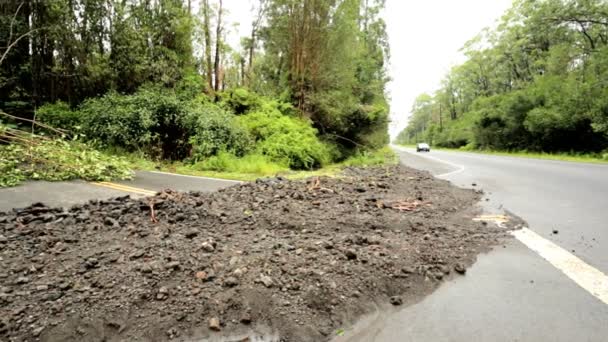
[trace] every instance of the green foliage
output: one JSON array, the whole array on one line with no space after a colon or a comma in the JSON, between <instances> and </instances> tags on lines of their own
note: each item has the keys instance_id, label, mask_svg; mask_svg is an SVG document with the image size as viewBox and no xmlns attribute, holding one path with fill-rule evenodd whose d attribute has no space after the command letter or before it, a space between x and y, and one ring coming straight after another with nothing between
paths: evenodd
<instances>
[{"instance_id":1,"label":"green foliage","mask_svg":"<svg viewBox=\"0 0 608 342\"><path fill-rule=\"evenodd\" d=\"M261 99L258 95L253 93L246 89L242 88L236 88L222 93L222 104L234 113L238 115L248 112L253 109L258 108L261 104Z\"/></svg>"},{"instance_id":2,"label":"green foliage","mask_svg":"<svg viewBox=\"0 0 608 342\"><path fill-rule=\"evenodd\" d=\"M181 101L171 92L149 88L144 88L132 95L122 95L115 93L109 93L100 98L90 99L84 102L80 109L80 114L82 118L82 129L87 138L93 140L102 147L120 147L129 152L138 151L145 151L153 157L161 157L167 159L181 159L187 156L189 152L189 138L192 128L188 126L186 120L190 107L188 102Z\"/></svg>"},{"instance_id":3,"label":"green foliage","mask_svg":"<svg viewBox=\"0 0 608 342\"><path fill-rule=\"evenodd\" d=\"M52 127L65 129L75 133L80 129L80 119L78 111L73 111L67 103L60 101L54 103L48 103L38 109L36 113L37 120Z\"/></svg>"},{"instance_id":4,"label":"green foliage","mask_svg":"<svg viewBox=\"0 0 608 342\"><path fill-rule=\"evenodd\" d=\"M256 142L256 150L260 153L267 156L274 162L285 163L294 169L309 169L319 167L330 161L330 148L318 139L316 130L311 127L310 123L300 119L286 116L275 110L250 113L239 117L239 121L247 130Z\"/></svg>"},{"instance_id":5,"label":"green foliage","mask_svg":"<svg viewBox=\"0 0 608 342\"><path fill-rule=\"evenodd\" d=\"M608 9L608 3L600 1L582 1L548 0L544 1L520 0L515 2L494 30L487 30L466 44L464 48L468 60L450 71L442 82L442 88L432 96L425 95L423 106L414 105L408 127L399 135L398 141L404 143L432 139L436 145L455 147L466 145L484 149L501 150L527 150L553 152L576 150L593 154L608 148L608 114L606 98L608 94L608 41L605 34L607 26L603 19Z\"/></svg>"},{"instance_id":6,"label":"green foliage","mask_svg":"<svg viewBox=\"0 0 608 342\"><path fill-rule=\"evenodd\" d=\"M215 155L222 151L230 153L239 156L243 156L250 148L251 144L251 140L246 130L239 125L234 116L215 105L211 104L204 104L195 107L189 115L189 119L194 127L193 135L189 138L189 142L192 146L191 159L196 162Z\"/></svg>"},{"instance_id":7,"label":"green foliage","mask_svg":"<svg viewBox=\"0 0 608 342\"><path fill-rule=\"evenodd\" d=\"M94 181L105 181L115 179L124 179L132 177L132 173L125 161L119 158L106 155L77 142L69 142L61 140L42 140L37 144L30 147L17 144L0 145L0 187L14 186L26 180L43 180L54 181L76 179L82 179Z\"/></svg>"},{"instance_id":8,"label":"green foliage","mask_svg":"<svg viewBox=\"0 0 608 342\"><path fill-rule=\"evenodd\" d=\"M358 151L354 154L339 164L345 166L352 166L363 167L385 165L390 165L397 164L399 159L393 150L387 146L385 146L376 150L368 150Z\"/></svg>"},{"instance_id":9,"label":"green foliage","mask_svg":"<svg viewBox=\"0 0 608 342\"><path fill-rule=\"evenodd\" d=\"M269 160L268 156L257 154L250 154L242 157L238 157L233 154L226 152L221 152L216 155L195 164L190 167L194 170L205 171L212 171L236 173L262 175L270 175L289 170L288 166L277 163Z\"/></svg>"}]
</instances>

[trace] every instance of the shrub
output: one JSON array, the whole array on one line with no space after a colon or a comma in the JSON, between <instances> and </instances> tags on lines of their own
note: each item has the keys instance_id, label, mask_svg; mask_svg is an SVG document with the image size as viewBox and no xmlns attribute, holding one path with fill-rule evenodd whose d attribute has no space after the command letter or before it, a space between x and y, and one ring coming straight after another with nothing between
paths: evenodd
<instances>
[{"instance_id":1,"label":"shrub","mask_svg":"<svg viewBox=\"0 0 608 342\"><path fill-rule=\"evenodd\" d=\"M189 138L193 129L187 125L186 118L189 109L188 102L181 101L173 94L167 91L145 88L132 95L122 95L115 93L109 93L102 97L85 101L81 107L80 111L82 118L82 129L86 136L104 147L120 147L130 152L143 150L152 156L159 156L165 159L182 159L189 154Z\"/></svg>"},{"instance_id":2,"label":"shrub","mask_svg":"<svg viewBox=\"0 0 608 342\"><path fill-rule=\"evenodd\" d=\"M192 160L196 162L215 155L221 151L225 151L238 156L244 155L249 149L251 144L251 140L246 130L241 127L234 119L233 115L212 104L198 105L192 109L188 119L193 129L193 135L189 138L189 142L192 146L191 155Z\"/></svg>"},{"instance_id":3,"label":"shrub","mask_svg":"<svg viewBox=\"0 0 608 342\"><path fill-rule=\"evenodd\" d=\"M73 111L67 103L60 101L53 103L49 103L42 106L37 110L36 115L37 120L52 127L68 130L74 133L80 129L80 117L78 111Z\"/></svg>"},{"instance_id":4,"label":"shrub","mask_svg":"<svg viewBox=\"0 0 608 342\"><path fill-rule=\"evenodd\" d=\"M221 101L222 105L233 112L238 115L243 114L259 106L261 101L259 96L243 88L237 88L227 91L221 94Z\"/></svg>"},{"instance_id":5,"label":"shrub","mask_svg":"<svg viewBox=\"0 0 608 342\"><path fill-rule=\"evenodd\" d=\"M290 168L297 169L309 169L321 166L330 161L330 150L328 146L320 141L316 134L316 130L312 128L311 123L303 120L282 115L278 110L270 110L252 113L239 117L239 121L248 131L257 143L256 148L258 152L267 156L272 160L280 163L285 162Z\"/></svg>"}]
</instances>

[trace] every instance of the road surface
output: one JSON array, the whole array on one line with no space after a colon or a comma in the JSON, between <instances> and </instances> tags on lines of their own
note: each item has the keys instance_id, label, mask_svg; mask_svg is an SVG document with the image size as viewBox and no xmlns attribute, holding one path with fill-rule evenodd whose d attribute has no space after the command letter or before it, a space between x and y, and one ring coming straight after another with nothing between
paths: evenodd
<instances>
[{"instance_id":1,"label":"road surface","mask_svg":"<svg viewBox=\"0 0 608 342\"><path fill-rule=\"evenodd\" d=\"M403 164L428 171L459 186L481 188L486 192L484 209L491 212L509 210L527 221L530 232L478 258L477 262L465 276L444 284L435 292L419 303L392 314L376 313L374 317L357 325L335 341L369 342L422 341L608 341L608 333L608 248L608 165L589 164L484 155L471 153L436 151L418 154L412 149L394 147Z\"/></svg>"},{"instance_id":2,"label":"road surface","mask_svg":"<svg viewBox=\"0 0 608 342\"><path fill-rule=\"evenodd\" d=\"M110 182L92 182L78 181L58 182L32 181L15 187L0 189L0 211L6 211L16 208L22 208L39 201L52 206L69 206L85 202L92 199L106 199L128 194L133 197L148 196L165 189L170 189L182 191L203 191L208 192L239 183L238 181L180 175L158 172L138 171L133 180Z\"/></svg>"}]
</instances>

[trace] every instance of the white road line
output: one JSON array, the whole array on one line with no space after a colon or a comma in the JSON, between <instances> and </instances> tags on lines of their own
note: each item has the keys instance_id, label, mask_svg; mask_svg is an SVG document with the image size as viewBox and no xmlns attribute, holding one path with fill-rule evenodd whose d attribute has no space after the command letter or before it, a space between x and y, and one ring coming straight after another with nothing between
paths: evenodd
<instances>
[{"instance_id":1,"label":"white road line","mask_svg":"<svg viewBox=\"0 0 608 342\"><path fill-rule=\"evenodd\" d=\"M206 179L211 180L228 182L237 183L243 183L243 181L232 180L226 179L208 177L198 176L186 175L173 173L158 171L147 171L147 172L159 174L163 174L167 175L184 177L193 178Z\"/></svg>"},{"instance_id":2,"label":"white road line","mask_svg":"<svg viewBox=\"0 0 608 342\"><path fill-rule=\"evenodd\" d=\"M511 234L562 272L581 287L606 304L608 304L608 276L595 268L589 265L579 258L527 228L511 232Z\"/></svg>"},{"instance_id":3,"label":"white road line","mask_svg":"<svg viewBox=\"0 0 608 342\"><path fill-rule=\"evenodd\" d=\"M435 175L435 177L445 177L454 174L459 173L465 170L464 166L453 163L434 157L426 155L420 154L414 154L414 155L429 159L449 165L456 168L458 170L451 171L446 173ZM402 151L408 153L413 154L412 152L402 147L396 145L392 145L390 146L394 148Z\"/></svg>"}]
</instances>

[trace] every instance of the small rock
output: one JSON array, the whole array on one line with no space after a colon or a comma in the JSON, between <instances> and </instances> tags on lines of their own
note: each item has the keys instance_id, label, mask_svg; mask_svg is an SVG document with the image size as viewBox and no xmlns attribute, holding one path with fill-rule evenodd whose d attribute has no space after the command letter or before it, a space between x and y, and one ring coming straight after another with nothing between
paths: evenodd
<instances>
[{"instance_id":1,"label":"small rock","mask_svg":"<svg viewBox=\"0 0 608 342\"><path fill-rule=\"evenodd\" d=\"M431 238L430 234L425 234L423 237L424 240L429 240Z\"/></svg>"},{"instance_id":2,"label":"small rock","mask_svg":"<svg viewBox=\"0 0 608 342\"><path fill-rule=\"evenodd\" d=\"M184 235L187 238L191 239L195 237L199 234L199 231L197 229L193 228L185 232Z\"/></svg>"},{"instance_id":3,"label":"small rock","mask_svg":"<svg viewBox=\"0 0 608 342\"><path fill-rule=\"evenodd\" d=\"M362 187L355 187L354 189L356 192L363 193L367 191L368 190Z\"/></svg>"},{"instance_id":4,"label":"small rock","mask_svg":"<svg viewBox=\"0 0 608 342\"><path fill-rule=\"evenodd\" d=\"M404 267L400 270L405 274L412 274L416 272L415 268L413 267L405 266L407 267Z\"/></svg>"},{"instance_id":5,"label":"small rock","mask_svg":"<svg viewBox=\"0 0 608 342\"><path fill-rule=\"evenodd\" d=\"M119 225L118 221L113 218L109 217L105 217L103 222L104 222L105 225L114 227L118 227Z\"/></svg>"},{"instance_id":6,"label":"small rock","mask_svg":"<svg viewBox=\"0 0 608 342\"><path fill-rule=\"evenodd\" d=\"M271 277L261 274L259 280L262 284L268 288L272 287L274 284L274 283Z\"/></svg>"},{"instance_id":7,"label":"small rock","mask_svg":"<svg viewBox=\"0 0 608 342\"><path fill-rule=\"evenodd\" d=\"M212 243L206 241L201 244L201 248L206 252L210 253L214 251L215 249Z\"/></svg>"},{"instance_id":8,"label":"small rock","mask_svg":"<svg viewBox=\"0 0 608 342\"><path fill-rule=\"evenodd\" d=\"M399 296L391 296L389 300L391 304L396 306L404 304L403 303L403 301L401 297Z\"/></svg>"},{"instance_id":9,"label":"small rock","mask_svg":"<svg viewBox=\"0 0 608 342\"><path fill-rule=\"evenodd\" d=\"M156 296L157 301L158 300L162 300L166 299L169 295L169 290L168 288L163 286L164 287L160 287Z\"/></svg>"},{"instance_id":10,"label":"small rock","mask_svg":"<svg viewBox=\"0 0 608 342\"><path fill-rule=\"evenodd\" d=\"M177 269L180 265L180 262L178 261L171 261L173 262L169 262L165 265L165 269L169 270L173 269Z\"/></svg>"},{"instance_id":11,"label":"small rock","mask_svg":"<svg viewBox=\"0 0 608 342\"><path fill-rule=\"evenodd\" d=\"M49 301L55 301L62 297L63 295L64 294L60 291L51 291L53 292L49 292L45 297L46 300Z\"/></svg>"},{"instance_id":12,"label":"small rock","mask_svg":"<svg viewBox=\"0 0 608 342\"><path fill-rule=\"evenodd\" d=\"M39 291L47 291L49 287L48 285L38 285L37 287L36 285L36 290Z\"/></svg>"},{"instance_id":13,"label":"small rock","mask_svg":"<svg viewBox=\"0 0 608 342\"><path fill-rule=\"evenodd\" d=\"M231 277L233 276L226 278L223 283L224 286L227 287L233 287L238 285L239 283L238 279L235 277Z\"/></svg>"},{"instance_id":14,"label":"small rock","mask_svg":"<svg viewBox=\"0 0 608 342\"><path fill-rule=\"evenodd\" d=\"M209 319L209 329L215 331L220 331L221 329L220 322L219 318L215 317L213 317Z\"/></svg>"},{"instance_id":15,"label":"small rock","mask_svg":"<svg viewBox=\"0 0 608 342\"><path fill-rule=\"evenodd\" d=\"M245 268L238 268L234 270L232 274L237 277L241 277L242 275L246 273L247 269Z\"/></svg>"},{"instance_id":16,"label":"small rock","mask_svg":"<svg viewBox=\"0 0 608 342\"><path fill-rule=\"evenodd\" d=\"M471 184L473 187L477 186L477 182L476 184L475 182Z\"/></svg>"},{"instance_id":17,"label":"small rock","mask_svg":"<svg viewBox=\"0 0 608 342\"><path fill-rule=\"evenodd\" d=\"M153 269L151 265L147 264L141 265L140 272L147 274L152 273Z\"/></svg>"},{"instance_id":18,"label":"small rock","mask_svg":"<svg viewBox=\"0 0 608 342\"><path fill-rule=\"evenodd\" d=\"M557 229L555 229L551 232L556 235L560 233L559 232Z\"/></svg>"},{"instance_id":19,"label":"small rock","mask_svg":"<svg viewBox=\"0 0 608 342\"><path fill-rule=\"evenodd\" d=\"M45 328L44 326L36 328L32 331L33 336L38 337L42 332Z\"/></svg>"},{"instance_id":20,"label":"small rock","mask_svg":"<svg viewBox=\"0 0 608 342\"><path fill-rule=\"evenodd\" d=\"M88 258L84 263L84 267L88 269L94 268L98 266L99 261L95 258Z\"/></svg>"},{"instance_id":21,"label":"small rock","mask_svg":"<svg viewBox=\"0 0 608 342\"><path fill-rule=\"evenodd\" d=\"M459 263L458 263L454 266L454 270L458 273L460 274L464 274L466 273L466 269L463 264Z\"/></svg>"},{"instance_id":22,"label":"small rock","mask_svg":"<svg viewBox=\"0 0 608 342\"><path fill-rule=\"evenodd\" d=\"M252 318L250 313L248 312L244 312L241 317L240 320L240 322L247 325L251 323L252 322Z\"/></svg>"},{"instance_id":23,"label":"small rock","mask_svg":"<svg viewBox=\"0 0 608 342\"><path fill-rule=\"evenodd\" d=\"M129 255L129 258L132 259L136 259L142 257L145 253L145 251L141 249L139 250L137 250Z\"/></svg>"},{"instance_id":24,"label":"small rock","mask_svg":"<svg viewBox=\"0 0 608 342\"><path fill-rule=\"evenodd\" d=\"M17 279L15 283L18 284L24 284L29 283L30 279L27 277L21 277L17 278Z\"/></svg>"},{"instance_id":25,"label":"small rock","mask_svg":"<svg viewBox=\"0 0 608 342\"><path fill-rule=\"evenodd\" d=\"M357 255L355 251L351 249L349 249L344 252L344 253L348 260L353 260L357 259Z\"/></svg>"},{"instance_id":26,"label":"small rock","mask_svg":"<svg viewBox=\"0 0 608 342\"><path fill-rule=\"evenodd\" d=\"M9 321L8 318L0 318L0 334L3 334L9 331L10 327Z\"/></svg>"},{"instance_id":27,"label":"small rock","mask_svg":"<svg viewBox=\"0 0 608 342\"><path fill-rule=\"evenodd\" d=\"M0 234L0 244L2 244L8 242L8 238L7 238L3 235Z\"/></svg>"},{"instance_id":28,"label":"small rock","mask_svg":"<svg viewBox=\"0 0 608 342\"><path fill-rule=\"evenodd\" d=\"M205 281L208 279L208 275L207 272L203 271L199 271L195 273L195 278L200 280Z\"/></svg>"}]
</instances>

